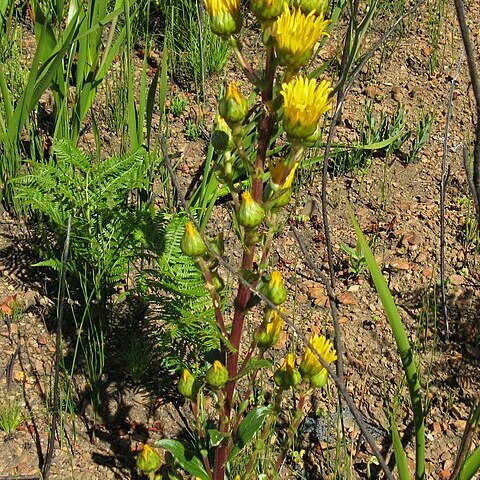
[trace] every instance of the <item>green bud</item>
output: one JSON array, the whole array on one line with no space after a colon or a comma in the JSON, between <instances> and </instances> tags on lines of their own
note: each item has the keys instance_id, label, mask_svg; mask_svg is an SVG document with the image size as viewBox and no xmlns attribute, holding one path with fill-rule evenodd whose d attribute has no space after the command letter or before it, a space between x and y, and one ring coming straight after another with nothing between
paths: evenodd
<instances>
[{"instance_id":1,"label":"green bud","mask_svg":"<svg viewBox=\"0 0 480 480\"><path fill-rule=\"evenodd\" d=\"M251 0L251 9L252 11L260 22L268 21L273 20L280 15L283 9L284 0Z\"/></svg>"},{"instance_id":2,"label":"green bud","mask_svg":"<svg viewBox=\"0 0 480 480\"><path fill-rule=\"evenodd\" d=\"M222 152L234 149L234 143L232 135L232 131L224 119L218 115L216 128L212 134L211 140L212 144L217 151Z\"/></svg>"},{"instance_id":3,"label":"green bud","mask_svg":"<svg viewBox=\"0 0 480 480\"><path fill-rule=\"evenodd\" d=\"M254 338L256 342L258 347L265 350L273 346L277 343L283 323L283 319L275 310L267 309L263 323L255 330L254 334Z\"/></svg>"},{"instance_id":4,"label":"green bud","mask_svg":"<svg viewBox=\"0 0 480 480\"><path fill-rule=\"evenodd\" d=\"M318 388L323 388L327 382L328 377L328 373L326 369L324 369L319 373L311 377L310 378L310 383L313 387Z\"/></svg>"},{"instance_id":5,"label":"green bud","mask_svg":"<svg viewBox=\"0 0 480 480\"><path fill-rule=\"evenodd\" d=\"M148 445L146 443L138 456L136 463L138 470L145 474L150 474L154 472L160 468L162 462L159 454Z\"/></svg>"},{"instance_id":6,"label":"green bud","mask_svg":"<svg viewBox=\"0 0 480 480\"><path fill-rule=\"evenodd\" d=\"M231 127L238 125L244 120L248 112L248 103L246 98L239 92L235 83L232 83L228 85L226 93L222 100L219 102L218 109L220 114L225 120L227 124Z\"/></svg>"},{"instance_id":7,"label":"green bud","mask_svg":"<svg viewBox=\"0 0 480 480\"><path fill-rule=\"evenodd\" d=\"M241 28L243 23L243 19L239 11L234 11L230 12L220 12L216 14L210 16L210 27L213 32L218 35L225 38L235 34L239 32Z\"/></svg>"},{"instance_id":8,"label":"green bud","mask_svg":"<svg viewBox=\"0 0 480 480\"><path fill-rule=\"evenodd\" d=\"M277 271L273 271L269 282L262 287L261 291L270 301L276 305L280 305L286 300L287 296L287 290L283 282L283 279L281 273Z\"/></svg>"},{"instance_id":9,"label":"green bud","mask_svg":"<svg viewBox=\"0 0 480 480\"><path fill-rule=\"evenodd\" d=\"M282 389L286 389L291 387L295 388L300 382L302 377L299 371L295 367L295 355L289 353L286 358L283 365L275 372L274 377L275 384Z\"/></svg>"},{"instance_id":10,"label":"green bud","mask_svg":"<svg viewBox=\"0 0 480 480\"><path fill-rule=\"evenodd\" d=\"M329 5L329 0L297 0L297 3L301 10L306 14L308 14L313 11L318 15L324 15L328 9Z\"/></svg>"},{"instance_id":11,"label":"green bud","mask_svg":"<svg viewBox=\"0 0 480 480\"><path fill-rule=\"evenodd\" d=\"M228 379L228 371L224 365L219 361L215 360L212 366L207 370L205 379L210 386L214 388L221 388L227 383Z\"/></svg>"},{"instance_id":12,"label":"green bud","mask_svg":"<svg viewBox=\"0 0 480 480\"><path fill-rule=\"evenodd\" d=\"M263 208L254 200L249 192L247 191L242 193L242 199L239 210L239 218L238 218L240 225L241 225L248 229L253 229L259 226L262 222L265 216L265 212Z\"/></svg>"},{"instance_id":13,"label":"green bud","mask_svg":"<svg viewBox=\"0 0 480 480\"><path fill-rule=\"evenodd\" d=\"M196 257L204 255L207 251L206 245L198 232L190 221L187 221L185 225L185 231L183 236L181 242L180 246L183 253L187 255L192 257Z\"/></svg>"},{"instance_id":14,"label":"green bud","mask_svg":"<svg viewBox=\"0 0 480 480\"><path fill-rule=\"evenodd\" d=\"M178 385L178 390L180 394L189 399L195 400L199 389L199 383L187 369L184 369Z\"/></svg>"}]
</instances>

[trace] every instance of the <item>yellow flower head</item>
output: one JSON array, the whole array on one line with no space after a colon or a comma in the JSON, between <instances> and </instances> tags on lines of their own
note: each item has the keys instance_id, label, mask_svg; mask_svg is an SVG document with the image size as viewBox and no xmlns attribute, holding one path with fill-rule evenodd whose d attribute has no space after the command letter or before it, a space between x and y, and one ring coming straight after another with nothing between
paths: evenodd
<instances>
[{"instance_id":1,"label":"yellow flower head","mask_svg":"<svg viewBox=\"0 0 480 480\"><path fill-rule=\"evenodd\" d=\"M272 337L274 345L277 341L284 322L282 318L278 313L278 312L274 310L270 310L267 318L267 322L265 326L266 331L268 335Z\"/></svg>"},{"instance_id":2,"label":"yellow flower head","mask_svg":"<svg viewBox=\"0 0 480 480\"><path fill-rule=\"evenodd\" d=\"M325 30L329 23L329 20L325 20L323 14L316 16L314 10L306 15L299 9L290 10L287 2L284 2L284 12L278 17L274 31L274 35L276 40L276 49L279 62L283 65L298 68L305 65L313 53L313 49L320 36L330 36Z\"/></svg>"},{"instance_id":3,"label":"yellow flower head","mask_svg":"<svg viewBox=\"0 0 480 480\"><path fill-rule=\"evenodd\" d=\"M283 389L294 387L300 383L301 379L301 375L295 367L295 357L293 353L288 353L281 367L275 372L274 376L274 380L277 386Z\"/></svg>"},{"instance_id":4,"label":"yellow flower head","mask_svg":"<svg viewBox=\"0 0 480 480\"><path fill-rule=\"evenodd\" d=\"M290 188L293 182L295 175L296 170L299 164L298 162L294 164L292 168L288 172L289 165L281 159L277 160L269 159L268 163L268 167L271 177L272 182L274 185L274 190L282 189L286 189Z\"/></svg>"},{"instance_id":5,"label":"yellow flower head","mask_svg":"<svg viewBox=\"0 0 480 480\"><path fill-rule=\"evenodd\" d=\"M211 30L218 35L227 37L240 31L243 21L240 11L240 0L205 0L205 5L210 16L211 24Z\"/></svg>"},{"instance_id":6,"label":"yellow flower head","mask_svg":"<svg viewBox=\"0 0 480 480\"><path fill-rule=\"evenodd\" d=\"M319 84L314 80L301 76L288 83L283 83L281 93L284 98L284 117L283 122L284 128L290 138L303 139L307 138L315 132L321 115L330 109L331 103L329 95L332 90L330 82L324 80Z\"/></svg>"},{"instance_id":7,"label":"yellow flower head","mask_svg":"<svg viewBox=\"0 0 480 480\"><path fill-rule=\"evenodd\" d=\"M326 369L322 365L311 349L307 347L302 358L300 366L300 371L303 377L310 378L314 377L320 374L324 375L326 373ZM328 363L330 363L337 359L336 351L334 350L332 342L322 335L314 334L309 340L310 344L314 347L320 356Z\"/></svg>"},{"instance_id":8,"label":"yellow flower head","mask_svg":"<svg viewBox=\"0 0 480 480\"><path fill-rule=\"evenodd\" d=\"M236 83L230 83L227 87L226 93L219 103L218 108L220 114L231 127L240 123L244 120L248 112L248 101L238 90Z\"/></svg>"},{"instance_id":9,"label":"yellow flower head","mask_svg":"<svg viewBox=\"0 0 480 480\"><path fill-rule=\"evenodd\" d=\"M160 455L147 444L146 443L137 458L137 468L142 472L146 474L153 473L159 468L161 464L161 460Z\"/></svg>"}]
</instances>

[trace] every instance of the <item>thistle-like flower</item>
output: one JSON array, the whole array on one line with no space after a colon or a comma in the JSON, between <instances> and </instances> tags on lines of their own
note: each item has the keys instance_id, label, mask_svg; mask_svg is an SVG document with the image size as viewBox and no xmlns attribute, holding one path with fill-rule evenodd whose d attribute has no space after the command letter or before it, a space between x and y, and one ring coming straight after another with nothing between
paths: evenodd
<instances>
[{"instance_id":1,"label":"thistle-like flower","mask_svg":"<svg viewBox=\"0 0 480 480\"><path fill-rule=\"evenodd\" d=\"M277 386L283 389L286 389L290 387L295 387L301 380L301 376L299 371L295 367L295 357L293 353L289 353L286 357L282 366L275 372L274 376L274 380Z\"/></svg>"},{"instance_id":2,"label":"thistle-like flower","mask_svg":"<svg viewBox=\"0 0 480 480\"><path fill-rule=\"evenodd\" d=\"M248 112L248 104L247 100L239 91L235 83L230 83L227 87L226 93L219 103L218 109L220 114L225 120L230 127L232 127L242 122L245 118Z\"/></svg>"},{"instance_id":3,"label":"thistle-like flower","mask_svg":"<svg viewBox=\"0 0 480 480\"><path fill-rule=\"evenodd\" d=\"M136 462L138 470L145 474L151 474L160 468L161 462L160 455L147 444L145 444L142 450L139 454Z\"/></svg>"},{"instance_id":4,"label":"thistle-like flower","mask_svg":"<svg viewBox=\"0 0 480 480\"><path fill-rule=\"evenodd\" d=\"M240 31L243 21L240 11L240 0L204 0L208 12L210 17L210 26L212 31L218 35L223 37L227 37Z\"/></svg>"},{"instance_id":5,"label":"thistle-like flower","mask_svg":"<svg viewBox=\"0 0 480 480\"><path fill-rule=\"evenodd\" d=\"M234 143L231 130L224 118L219 115L218 114L216 122L216 127L212 134L211 140L212 144L217 151L222 152L232 150L234 147Z\"/></svg>"},{"instance_id":6,"label":"thistle-like flower","mask_svg":"<svg viewBox=\"0 0 480 480\"><path fill-rule=\"evenodd\" d=\"M190 221L187 221L185 225L185 231L180 244L181 249L183 253L187 255L192 257L196 257L201 256L207 252L207 248L202 238L194 226Z\"/></svg>"},{"instance_id":7,"label":"thistle-like flower","mask_svg":"<svg viewBox=\"0 0 480 480\"><path fill-rule=\"evenodd\" d=\"M303 12L307 13L307 14L313 11L319 15L324 15L327 10L329 6L329 0L298 0L296 2Z\"/></svg>"},{"instance_id":8,"label":"thistle-like flower","mask_svg":"<svg viewBox=\"0 0 480 480\"><path fill-rule=\"evenodd\" d=\"M284 322L281 316L275 310L267 309L266 311L264 320L260 326L254 331L254 337L258 347L265 350L275 345L277 342Z\"/></svg>"},{"instance_id":9,"label":"thistle-like flower","mask_svg":"<svg viewBox=\"0 0 480 480\"><path fill-rule=\"evenodd\" d=\"M300 369L303 378L308 378L313 386L318 387L323 386L326 382L328 372L327 372L311 349L307 347L301 360ZM310 343L324 360L328 363L330 363L337 359L336 352L331 341L322 335L314 334L309 340Z\"/></svg>"},{"instance_id":10,"label":"thistle-like flower","mask_svg":"<svg viewBox=\"0 0 480 480\"><path fill-rule=\"evenodd\" d=\"M273 20L280 15L283 9L284 0L251 0L251 9L259 21L269 21Z\"/></svg>"},{"instance_id":11,"label":"thistle-like flower","mask_svg":"<svg viewBox=\"0 0 480 480\"><path fill-rule=\"evenodd\" d=\"M317 16L313 10L307 16L299 9L290 10L287 2L284 2L284 12L277 18L276 25L274 29L274 35L276 42L276 50L278 59L281 65L295 68L299 68L305 65L311 56L315 45L320 36L327 36L329 35L325 30L329 23L329 20L325 20L322 13Z\"/></svg>"},{"instance_id":12,"label":"thistle-like flower","mask_svg":"<svg viewBox=\"0 0 480 480\"><path fill-rule=\"evenodd\" d=\"M240 224L246 228L251 229L255 228L260 225L264 218L265 212L261 205L253 199L252 195L247 191L242 192L242 200L240 205L238 219Z\"/></svg>"},{"instance_id":13,"label":"thistle-like flower","mask_svg":"<svg viewBox=\"0 0 480 480\"><path fill-rule=\"evenodd\" d=\"M198 393L199 387L198 381L193 376L187 369L184 369L178 385L178 389L180 394L189 399L194 399Z\"/></svg>"},{"instance_id":14,"label":"thistle-like flower","mask_svg":"<svg viewBox=\"0 0 480 480\"><path fill-rule=\"evenodd\" d=\"M280 305L286 300L287 294L287 290L284 284L282 276L280 272L276 270L272 272L269 282L263 286L261 290L264 295L273 303L276 305Z\"/></svg>"},{"instance_id":15,"label":"thistle-like flower","mask_svg":"<svg viewBox=\"0 0 480 480\"><path fill-rule=\"evenodd\" d=\"M318 84L314 78L310 80L305 77L301 76L288 83L283 83L281 93L284 98L284 115L283 122L284 128L290 138L297 139L305 139L314 133L317 127L321 115L330 109L331 103L329 95L332 90L330 82L325 80Z\"/></svg>"},{"instance_id":16,"label":"thistle-like flower","mask_svg":"<svg viewBox=\"0 0 480 480\"><path fill-rule=\"evenodd\" d=\"M212 366L207 370L205 379L210 386L214 388L218 388L222 387L227 383L228 379L228 371L224 365L219 361L215 360Z\"/></svg>"}]
</instances>

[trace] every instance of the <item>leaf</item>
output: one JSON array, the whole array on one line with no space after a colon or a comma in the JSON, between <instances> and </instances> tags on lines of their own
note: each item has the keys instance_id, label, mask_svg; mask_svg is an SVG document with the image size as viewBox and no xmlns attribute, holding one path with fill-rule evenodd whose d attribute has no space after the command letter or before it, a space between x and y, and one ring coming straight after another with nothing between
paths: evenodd
<instances>
[{"instance_id":1,"label":"leaf","mask_svg":"<svg viewBox=\"0 0 480 480\"><path fill-rule=\"evenodd\" d=\"M400 436L394 419L392 415L391 426L392 436L395 456L399 478L401 480L411 480L410 472L408 467L407 458L400 437Z\"/></svg>"},{"instance_id":2,"label":"leaf","mask_svg":"<svg viewBox=\"0 0 480 480\"><path fill-rule=\"evenodd\" d=\"M210 480L203 466L202 461L191 452L185 450L184 445L178 441L170 439L162 439L155 442L154 446L164 448L170 452L181 467L183 469L190 474L202 480Z\"/></svg>"},{"instance_id":3,"label":"leaf","mask_svg":"<svg viewBox=\"0 0 480 480\"><path fill-rule=\"evenodd\" d=\"M207 431L209 435L211 443L213 447L216 447L221 444L224 440L229 438L231 434L225 433L223 433L216 429L208 429Z\"/></svg>"},{"instance_id":4,"label":"leaf","mask_svg":"<svg viewBox=\"0 0 480 480\"><path fill-rule=\"evenodd\" d=\"M260 406L250 411L242 421L239 426L237 433L234 440L234 445L230 453L229 458L230 461L244 448L262 426L265 418L273 413L271 407Z\"/></svg>"}]
</instances>

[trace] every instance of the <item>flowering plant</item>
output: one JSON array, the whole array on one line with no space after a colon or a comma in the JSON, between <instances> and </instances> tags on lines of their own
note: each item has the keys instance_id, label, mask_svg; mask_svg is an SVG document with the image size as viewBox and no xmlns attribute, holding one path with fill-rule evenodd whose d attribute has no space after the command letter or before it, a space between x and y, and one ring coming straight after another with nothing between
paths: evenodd
<instances>
[{"instance_id":1,"label":"flowering plant","mask_svg":"<svg viewBox=\"0 0 480 480\"><path fill-rule=\"evenodd\" d=\"M261 27L262 39L266 52L264 69L256 71L244 56L239 32L243 23L239 0L205 0L212 30L231 44L241 69L256 95L244 95L237 83L229 83L219 103L212 143L218 155L216 168L219 181L228 188L232 198L234 223L242 250L241 275L249 281L249 286L240 281L231 312L222 309L223 281L218 264L224 248L218 240L209 241L194 222L187 222L181 245L183 252L193 258L202 272L215 309L217 325L222 338L220 354L202 369L187 368L179 380L179 390L191 407L197 439L195 449L187 455L182 444L174 440L161 440L155 445L167 449L180 467L191 475L204 480L247 479L260 471L269 477L276 476L292 446L303 412L305 399L317 388L325 386L328 376L317 355L327 364L337 359L331 340L322 335L314 335L298 363L294 345L289 343L281 366L275 366L271 353L278 343L287 314L288 290L279 269L270 270L268 261L275 235L281 228L283 210L291 199L293 182L306 150L318 136L319 122L331 107L332 86L329 81L307 77L299 72L312 58L315 46L322 37L328 37L327 2L299 2L295 8L280 0L252 0L250 8ZM261 467L262 445L271 433L286 401L295 406L290 417L290 424L274 453L277 459ZM266 405L253 394L263 369L272 369L272 399ZM283 130L289 146L284 157L267 155L275 142L275 132ZM246 130L252 117L257 121L256 145L249 149L245 142ZM207 422L204 401L207 395L215 400L214 428ZM261 312L251 288L268 302ZM248 462L238 462L238 456L250 443ZM238 184L237 177L239 167L249 181ZM245 324L250 319L256 324L252 336Z\"/></svg>"}]
</instances>

